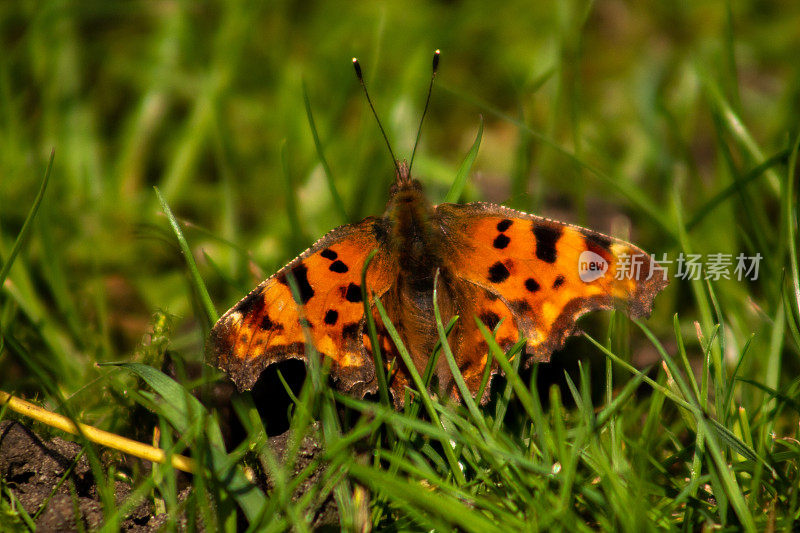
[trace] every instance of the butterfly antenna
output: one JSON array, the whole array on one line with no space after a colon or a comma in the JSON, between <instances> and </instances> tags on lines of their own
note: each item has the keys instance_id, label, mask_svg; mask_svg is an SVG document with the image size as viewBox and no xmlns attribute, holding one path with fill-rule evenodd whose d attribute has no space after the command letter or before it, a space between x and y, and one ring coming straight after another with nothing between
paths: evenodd
<instances>
[{"instance_id":1,"label":"butterfly antenna","mask_svg":"<svg viewBox=\"0 0 800 533\"><path fill-rule=\"evenodd\" d=\"M389 151L399 179L401 172L398 161L393 152L387 135L383 127L373 104L370 97L363 77L361 68L357 58L354 57L352 60L356 75L362 87L367 100L382 135Z\"/></svg>"},{"instance_id":2,"label":"butterfly antenna","mask_svg":"<svg viewBox=\"0 0 800 533\"><path fill-rule=\"evenodd\" d=\"M429 105L431 98L432 90L439 63L440 51L438 48L434 53L432 64L432 73L430 81L425 106L420 121L409 165L409 174L413 164L416 151L420 138L423 124Z\"/></svg>"}]
</instances>

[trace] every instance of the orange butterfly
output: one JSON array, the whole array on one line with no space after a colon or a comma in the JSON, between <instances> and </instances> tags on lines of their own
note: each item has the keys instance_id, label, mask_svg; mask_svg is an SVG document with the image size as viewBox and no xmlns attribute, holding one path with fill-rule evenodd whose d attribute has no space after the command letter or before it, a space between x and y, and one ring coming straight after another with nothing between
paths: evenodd
<instances>
[{"instance_id":1,"label":"orange butterfly","mask_svg":"<svg viewBox=\"0 0 800 533\"><path fill-rule=\"evenodd\" d=\"M660 273L653 275L651 258L632 244L589 230L488 203L431 205L405 163L398 163L385 214L336 228L255 289L220 318L210 333L209 359L229 375L240 390L251 388L265 367L288 358L305 359L305 329L319 354L332 360L331 375L339 389L360 396L378 389L360 284L364 262L372 250L378 250L366 273L368 289L381 301L421 374L439 338L433 314L433 281L438 270L438 303L443 323L460 316L448 337L454 357L472 394L477 393L487 361L488 347L473 317L480 319L493 332L501 348L508 349L521 338L526 338L525 353L535 361L547 361L574 331L577 318L591 310L620 307L633 317L648 316L655 296L669 283ZM371 302L381 348L391 369L390 388L396 408L402 406L410 377L378 313ZM458 397L447 362L440 356L435 373L442 393ZM625 257L636 257L640 263L633 276L619 276ZM287 278L290 272L297 284L299 303L294 300ZM587 260L598 267L587 275ZM480 401L489 398L488 387ZM500 372L494 363L492 373Z\"/></svg>"}]
</instances>

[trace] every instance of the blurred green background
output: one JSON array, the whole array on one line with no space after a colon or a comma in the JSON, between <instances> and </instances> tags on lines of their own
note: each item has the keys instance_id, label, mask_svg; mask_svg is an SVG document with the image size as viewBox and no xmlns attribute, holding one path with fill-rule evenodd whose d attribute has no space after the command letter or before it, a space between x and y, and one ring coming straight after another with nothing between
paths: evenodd
<instances>
[{"instance_id":1,"label":"blurred green background","mask_svg":"<svg viewBox=\"0 0 800 533\"><path fill-rule=\"evenodd\" d=\"M110 529L122 514L112 489L124 481L165 509L176 529L181 516L217 516L227 530L236 530L237 504L257 528L257 515L274 527L310 527L317 508L334 492L343 527L388 526L401 518L407 528L479 527L491 520L511 531L526 526L641 530L645 527L789 529L798 518L798 414L800 410L800 285L797 262L796 153L800 112L800 1L737 1L356 2L20 1L0 2L0 264L6 266L27 221L34 220L6 279L0 266L0 388L96 426L152 442L152 426L161 428L159 445L169 449L178 436L203 468L184 507L173 470L127 467L122 461L92 464ZM299 405L319 406L325 452L333 482L315 483L300 502L289 503L279 491L238 490L241 479L216 471L220 458L238 463L241 453L223 456L216 422L187 409L170 419L171 404L125 370L96 366L98 362L139 361L161 368L166 347L177 368L201 365L209 315L153 188L158 186L178 220L219 313L333 227L382 211L393 176L392 162L354 74L350 58L356 55L397 156L409 158L429 83L431 55L442 49L440 69L413 170L435 203L445 197L484 120L482 142L462 200L486 200L608 232L673 260L681 253L763 255L758 280L672 280L647 323L653 339L618 313L597 313L581 323L600 344L576 337L549 363L535 366L540 385L529 390L510 371L508 394L482 410L442 409L448 432L432 423L431 410L373 415L378 405L353 401L341 427L348 446L329 446L339 427L328 388ZM257 453L264 469L266 433L242 394L237 415L214 411L223 426L240 419L248 431L240 451ZM1 478L0 515L22 521L6 482ZM52 149L55 162L41 208L30 218ZM328 179L315 144L307 108L311 110L330 174ZM652 382L637 381L626 361L649 370ZM360 463L366 448L376 460L372 467ZM369 425L369 449L358 431ZM562 361L580 360L580 372ZM364 485L373 493L361 506Z\"/></svg>"},{"instance_id":2,"label":"blurred green background","mask_svg":"<svg viewBox=\"0 0 800 533\"><path fill-rule=\"evenodd\" d=\"M435 203L441 200L475 137L481 114L486 126L465 199L494 201L627 237L654 253L761 253L766 256L758 282L714 282L719 311L711 310L704 283L675 282L657 301L651 327L661 334L672 331L672 313L680 312L682 327L694 337L694 319L708 327L722 317L727 345L734 355L754 332L757 350L777 349L775 358L749 358L744 365L777 386L781 368L796 376L798 345L789 342L796 307L782 305L792 286L783 195L788 182L774 169L737 189L711 212L711 201L764 159L787 149L797 130L800 99L800 2L619 2L591 2L300 2L3 2L0 6L0 257L6 258L33 202L51 150L56 150L52 178L31 234L0 295L0 320L7 338L0 362L1 387L33 393L41 389L34 365L70 395L81 387L102 399L94 361L132 360L156 310L173 315L172 347L188 359L200 361L205 332L193 309L197 304L182 260L152 187L158 186L180 220L219 312L333 226L381 212L394 171L352 69L351 56L360 58L371 93L399 158L409 157L426 94L433 49L442 49L441 64L414 171ZM335 206L316 152L304 102L306 91L325 154L345 208L346 219ZM682 236L685 223L706 214Z\"/></svg>"}]
</instances>

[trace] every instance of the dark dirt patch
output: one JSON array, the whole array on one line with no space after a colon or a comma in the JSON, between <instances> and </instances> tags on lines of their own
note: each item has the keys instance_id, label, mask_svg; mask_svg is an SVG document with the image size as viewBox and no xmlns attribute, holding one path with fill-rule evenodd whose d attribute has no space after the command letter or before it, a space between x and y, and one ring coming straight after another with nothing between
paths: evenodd
<instances>
[{"instance_id":1,"label":"dark dirt patch","mask_svg":"<svg viewBox=\"0 0 800 533\"><path fill-rule=\"evenodd\" d=\"M88 459L83 455L79 444L56 437L45 441L22 423L11 420L0 421L0 498L7 500L12 496L33 519L39 531L53 531L94 530L103 525L103 507ZM268 432L270 447L278 460L285 463L287 448L291 446L292 436L288 429L288 407L290 400L275 372L266 372L252 392ZM218 410L223 435L229 450L234 449L245 437L245 432L233 410L230 398L237 393L232 383L225 381L196 392L204 404ZM120 531L142 532L157 531L166 525L168 516L156 513L152 501L147 499L133 509L120 525ZM320 428L318 422L300 444L296 455L291 458L293 469L286 471L287 481L294 479L312 463L322 450L313 435L319 435ZM339 514L332 494L323 500L312 503L314 514L311 524L314 529L339 529ZM153 416L143 409L133 411L135 440L146 441L152 436ZM325 464L316 468L290 496L294 502L322 483ZM255 481L267 495L275 488L273 482L253 455L246 460L255 475ZM296 394L300 389L306 373L302 364L280 367ZM103 457L104 469L114 463L120 471L128 471L135 459L110 454ZM117 480L114 488L116 504L127 501L132 491L130 484ZM192 476L181 474L179 481L179 500L183 500L192 490ZM173 377L177 373L171 359L166 358L164 371ZM180 371L199 376L199 367L191 366ZM240 515L241 530L247 529L245 519ZM141 466L149 469L149 463L142 461ZM0 515L0 531L4 524ZM20 518L19 525L25 527Z\"/></svg>"},{"instance_id":2,"label":"dark dirt patch","mask_svg":"<svg viewBox=\"0 0 800 533\"><path fill-rule=\"evenodd\" d=\"M81 446L57 437L47 441L41 439L27 427L16 421L7 420L0 423L0 475L4 484L22 507L34 519L38 531L65 531L81 529L95 530L103 524L103 511L89 463L85 456L80 456ZM151 502L144 501L120 525L120 531L139 532L155 531L166 522L166 515L154 515ZM115 485L116 504L121 504L129 497L131 490L127 484L117 481Z\"/></svg>"},{"instance_id":3,"label":"dark dirt patch","mask_svg":"<svg viewBox=\"0 0 800 533\"><path fill-rule=\"evenodd\" d=\"M297 454L294 458L294 468L286 474L290 479L299 475L322 451L318 442L310 436L306 436L300 444ZM317 508L312 523L312 527L319 528L339 526L339 515L333 496L329 495ZM291 445L292 433L289 431L269 439L270 445L278 460L285 462L285 453ZM292 495L292 500L295 501L303 496L319 483L324 472L324 468L316 468L298 487ZM265 490L271 491L274 486L271 480L266 476ZM319 431L319 426L315 423L315 429Z\"/></svg>"},{"instance_id":4,"label":"dark dirt patch","mask_svg":"<svg viewBox=\"0 0 800 533\"><path fill-rule=\"evenodd\" d=\"M38 531L54 531L95 530L103 525L103 508L90 465L79 444L56 437L49 440L43 440L25 425L12 420L0 421L0 484L8 491L0 496L8 501L10 495L34 520ZM120 524L120 531L141 533L160 530L167 522L167 514L156 514L152 501L144 500ZM322 452L315 438L305 436L293 461L294 466L287 474L289 479L296 477ZM338 528L339 517L333 496L328 496L325 500L317 503L312 528ZM292 494L293 501L299 499L321 481L325 467L319 467ZM291 441L291 434L287 432L269 439L270 445L278 460L284 461L287 448ZM131 496L131 486L118 480L114 488L116 504L120 505ZM267 473L257 473L259 486L267 493L275 488ZM180 493L179 499L183 500L193 488L188 484ZM24 527L24 522L19 518L18 525Z\"/></svg>"}]
</instances>

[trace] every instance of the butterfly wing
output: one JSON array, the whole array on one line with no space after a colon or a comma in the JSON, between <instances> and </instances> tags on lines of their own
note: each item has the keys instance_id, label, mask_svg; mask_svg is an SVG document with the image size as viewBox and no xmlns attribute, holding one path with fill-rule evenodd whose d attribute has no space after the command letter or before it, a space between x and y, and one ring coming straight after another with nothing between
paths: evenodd
<instances>
[{"instance_id":1,"label":"butterfly wing","mask_svg":"<svg viewBox=\"0 0 800 533\"><path fill-rule=\"evenodd\" d=\"M209 361L228 374L240 390L250 389L266 366L290 358L306 360L306 335L320 354L332 360L331 374L342 390L362 393L374 386L374 363L364 346L364 311L361 293L361 274L366 257L374 249L379 249L368 269L367 284L370 292L381 295L388 289L396 278L397 262L387 248L385 222L382 218L371 217L355 224L342 226L329 233L274 275L263 282L220 318L212 329L207 351ZM295 280L299 301L294 301L289 279Z\"/></svg>"},{"instance_id":2,"label":"butterfly wing","mask_svg":"<svg viewBox=\"0 0 800 533\"><path fill-rule=\"evenodd\" d=\"M583 228L539 217L493 204L472 203L468 204L441 204L436 207L436 219L447 238L446 267L460 279L483 289L478 295L473 313L490 327L504 318L503 330L496 335L502 347L509 347L520 335L527 339L526 351L539 361L547 361L554 350L559 349L575 329L576 319L591 310L621 308L633 317L649 315L655 295L669 284L664 273L657 270L649 255L629 243ZM476 342L465 341L463 353L474 360L485 347L477 327L471 330L472 317L464 317L465 339L474 337ZM513 329L509 323L508 317L513 317Z\"/></svg>"}]
</instances>

